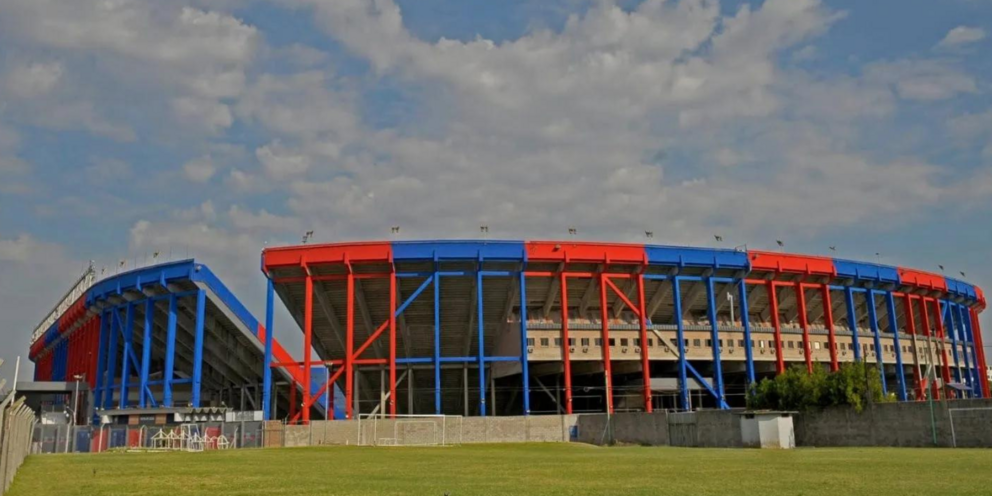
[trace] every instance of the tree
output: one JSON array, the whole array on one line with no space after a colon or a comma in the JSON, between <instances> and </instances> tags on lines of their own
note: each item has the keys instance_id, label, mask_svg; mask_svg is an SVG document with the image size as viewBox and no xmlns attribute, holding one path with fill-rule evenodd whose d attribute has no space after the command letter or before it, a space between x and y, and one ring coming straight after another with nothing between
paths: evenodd
<instances>
[{"instance_id":1,"label":"tree","mask_svg":"<svg viewBox=\"0 0 992 496\"><path fill-rule=\"evenodd\" d=\"M832 406L850 405L860 413L868 402L882 402L889 401L882 393L881 380L876 368L863 362L843 363L836 372L831 373L821 364L814 365L812 372L808 372L804 366L792 366L783 373L771 379L764 379L752 389L748 397L748 408L753 409L795 410L804 411Z\"/></svg>"}]
</instances>

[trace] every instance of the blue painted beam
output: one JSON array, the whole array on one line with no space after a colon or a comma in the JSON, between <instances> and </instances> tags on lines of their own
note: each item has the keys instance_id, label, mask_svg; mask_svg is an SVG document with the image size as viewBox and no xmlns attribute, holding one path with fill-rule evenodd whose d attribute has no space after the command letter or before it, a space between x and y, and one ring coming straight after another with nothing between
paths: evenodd
<instances>
[{"instance_id":1,"label":"blue painted beam","mask_svg":"<svg viewBox=\"0 0 992 496\"><path fill-rule=\"evenodd\" d=\"M717 319L714 282L712 278L707 278L706 285L707 297L708 305L707 312L711 328L711 335L713 355L714 387L717 402L722 408L726 405L724 393L721 355L720 348L719 325Z\"/></svg>"},{"instance_id":2,"label":"blue painted beam","mask_svg":"<svg viewBox=\"0 0 992 496\"><path fill-rule=\"evenodd\" d=\"M876 358L880 376L883 395L887 395L887 388L886 381L879 330L875 295L875 291L868 291L866 300L869 316L869 322L873 335Z\"/></svg>"},{"instance_id":3,"label":"blue painted beam","mask_svg":"<svg viewBox=\"0 0 992 496\"><path fill-rule=\"evenodd\" d=\"M486 381L485 364L484 341L484 319L483 296L483 272L478 272L476 278L477 292L477 315L476 319L477 323L478 345L478 373L479 381L480 401L479 405L481 417L485 417L487 412L486 403ZM482 264L481 258L478 263Z\"/></svg>"},{"instance_id":4,"label":"blue painted beam","mask_svg":"<svg viewBox=\"0 0 992 496\"><path fill-rule=\"evenodd\" d=\"M677 337L679 353L678 367L680 396L680 403L683 409L687 411L690 409L690 403L687 372L687 362L685 345L684 326L683 320L681 317L683 313L679 278L673 279L674 317L677 330Z\"/></svg>"},{"instance_id":5,"label":"blue painted beam","mask_svg":"<svg viewBox=\"0 0 992 496\"><path fill-rule=\"evenodd\" d=\"M435 414L442 415L441 400L441 380L440 331L440 276L436 271L433 276L434 294L434 365L435 363L434 372ZM435 267L437 266L435 258Z\"/></svg>"},{"instance_id":6,"label":"blue painted beam","mask_svg":"<svg viewBox=\"0 0 992 496\"><path fill-rule=\"evenodd\" d=\"M526 281L525 275L522 270L519 274L520 315L521 356L523 399L523 412L525 416L530 414L529 373L528 344L527 315L527 304Z\"/></svg>"},{"instance_id":7,"label":"blue painted beam","mask_svg":"<svg viewBox=\"0 0 992 496\"><path fill-rule=\"evenodd\" d=\"M173 407L173 394L172 387L174 383L175 350L176 338L177 310L177 298L172 294L169 299L166 345L164 380L163 385L163 406L168 407Z\"/></svg>"},{"instance_id":8,"label":"blue painted beam","mask_svg":"<svg viewBox=\"0 0 992 496\"><path fill-rule=\"evenodd\" d=\"M145 391L148 389L148 385L150 370L151 355L153 343L153 336L154 316L155 306L153 300L146 300L145 305L145 315L143 327L142 352L142 356L140 365L139 394L139 408L146 408L148 404L148 396Z\"/></svg>"},{"instance_id":9,"label":"blue painted beam","mask_svg":"<svg viewBox=\"0 0 992 496\"><path fill-rule=\"evenodd\" d=\"M744 332L746 363L746 371L748 384L749 388L756 386L756 377L753 356L753 350L749 343L752 343L747 290L747 285L743 279L739 283L740 313L741 321Z\"/></svg>"},{"instance_id":10,"label":"blue painted beam","mask_svg":"<svg viewBox=\"0 0 992 496\"><path fill-rule=\"evenodd\" d=\"M898 397L900 401L907 401L907 394L905 374L903 363L897 318L895 301L892 292L885 291L886 298L889 324L893 335L893 345L895 349L896 363L896 373L898 392Z\"/></svg>"},{"instance_id":11,"label":"blue painted beam","mask_svg":"<svg viewBox=\"0 0 992 496\"><path fill-rule=\"evenodd\" d=\"M852 342L854 358L855 361L862 361L862 349L860 343L857 322L856 308L854 300L854 292L852 287L841 287L845 294L845 300L846 302L848 327L852 333Z\"/></svg>"},{"instance_id":12,"label":"blue painted beam","mask_svg":"<svg viewBox=\"0 0 992 496\"><path fill-rule=\"evenodd\" d=\"M206 291L201 289L197 291L195 325L194 348L191 402L194 408L199 408L201 399L202 376L203 364L204 330L204 325L206 306Z\"/></svg>"},{"instance_id":13,"label":"blue painted beam","mask_svg":"<svg viewBox=\"0 0 992 496\"><path fill-rule=\"evenodd\" d=\"M274 336L274 284L271 278L267 278L266 307L265 327L266 331L264 345L263 368L263 419L267 421L271 420L272 390L272 372L271 368Z\"/></svg>"},{"instance_id":14,"label":"blue painted beam","mask_svg":"<svg viewBox=\"0 0 992 496\"><path fill-rule=\"evenodd\" d=\"M109 341L107 353L108 360L107 363L107 380L105 384L103 403L103 408L110 409L113 407L113 396L115 388L115 378L117 366L117 337L119 333L119 318L118 311L116 308L108 313L110 322Z\"/></svg>"},{"instance_id":15,"label":"blue painted beam","mask_svg":"<svg viewBox=\"0 0 992 496\"><path fill-rule=\"evenodd\" d=\"M121 371L121 378L122 385L118 405L119 410L128 407L128 402L129 390L127 386L130 376L129 366L131 363L128 357L134 353L132 349L134 329L133 330L134 318L133 312L134 308L134 304L128 304L125 312L126 323L122 326L123 338L123 355Z\"/></svg>"}]
</instances>

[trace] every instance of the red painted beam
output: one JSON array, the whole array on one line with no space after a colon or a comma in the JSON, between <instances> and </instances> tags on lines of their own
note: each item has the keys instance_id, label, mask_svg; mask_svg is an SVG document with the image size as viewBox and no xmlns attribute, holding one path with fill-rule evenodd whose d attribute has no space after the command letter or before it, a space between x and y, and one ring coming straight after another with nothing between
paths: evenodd
<instances>
[{"instance_id":1,"label":"red painted beam","mask_svg":"<svg viewBox=\"0 0 992 496\"><path fill-rule=\"evenodd\" d=\"M565 410L568 415L572 415L572 388L569 339L568 312L567 277L560 274L561 323L562 347L564 370L564 379L565 397L566 405ZM604 346L608 345L607 341Z\"/></svg>"},{"instance_id":2,"label":"red painted beam","mask_svg":"<svg viewBox=\"0 0 992 496\"><path fill-rule=\"evenodd\" d=\"M802 332L805 361L808 373L813 373L812 350L810 340L808 319L805 292L802 284L796 284L795 288L798 305L798 315L800 319L800 324Z\"/></svg>"},{"instance_id":3,"label":"red painted beam","mask_svg":"<svg viewBox=\"0 0 992 496\"><path fill-rule=\"evenodd\" d=\"M651 380L649 353L646 310L645 287L643 274L640 274L637 279L639 308L638 314L640 327L641 345L642 379L644 383L643 390L646 412L651 414L653 410L650 378Z\"/></svg>"},{"instance_id":4,"label":"red painted beam","mask_svg":"<svg viewBox=\"0 0 992 496\"><path fill-rule=\"evenodd\" d=\"M824 310L824 318L828 333L828 343L830 354L830 367L832 372L836 372L839 368L834 318L832 306L832 299L829 285L824 283L821 287L821 292Z\"/></svg>"},{"instance_id":5,"label":"red painted beam","mask_svg":"<svg viewBox=\"0 0 992 496\"><path fill-rule=\"evenodd\" d=\"M752 271L766 271L778 273L789 273L811 275L836 276L836 269L831 258L779 253L774 252L750 251L749 256L751 263Z\"/></svg>"},{"instance_id":6,"label":"red painted beam","mask_svg":"<svg viewBox=\"0 0 992 496\"><path fill-rule=\"evenodd\" d=\"M530 241L525 244L526 253L529 261L577 262L584 262L638 264L646 263L647 255L643 245L600 243L582 243L559 241Z\"/></svg>"},{"instance_id":7,"label":"red painted beam","mask_svg":"<svg viewBox=\"0 0 992 496\"><path fill-rule=\"evenodd\" d=\"M912 286L933 290L947 291L947 286L946 279L941 275L931 273L923 271L902 267L898 267L897 270L902 284Z\"/></svg>"},{"instance_id":8,"label":"red painted beam","mask_svg":"<svg viewBox=\"0 0 992 496\"><path fill-rule=\"evenodd\" d=\"M778 299L774 281L766 281L767 289L770 307L770 311L774 333L774 337L776 354L776 370L777 374L782 374L785 370L784 358L782 352L781 327L778 304Z\"/></svg>"},{"instance_id":9,"label":"red painted beam","mask_svg":"<svg viewBox=\"0 0 992 496\"><path fill-rule=\"evenodd\" d=\"M263 251L262 258L263 268L267 271L272 268L300 266L304 263L311 266L329 264L342 264L347 260L352 263L388 262L392 260L392 248L390 242L368 242L362 243L310 245L270 248Z\"/></svg>"},{"instance_id":10,"label":"red painted beam","mask_svg":"<svg viewBox=\"0 0 992 496\"><path fill-rule=\"evenodd\" d=\"M601 331L603 361L604 367L604 372L606 379L605 390L607 410L609 413L613 413L612 375L609 323L609 309L607 299L607 286L609 281L604 275L600 275L600 282Z\"/></svg>"}]
</instances>

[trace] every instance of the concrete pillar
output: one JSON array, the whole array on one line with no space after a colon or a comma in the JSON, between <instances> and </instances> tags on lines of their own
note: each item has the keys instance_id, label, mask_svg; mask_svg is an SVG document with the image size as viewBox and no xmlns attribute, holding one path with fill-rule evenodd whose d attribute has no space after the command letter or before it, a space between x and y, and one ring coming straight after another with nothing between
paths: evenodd
<instances>
[{"instance_id":1,"label":"concrete pillar","mask_svg":"<svg viewBox=\"0 0 992 496\"><path fill-rule=\"evenodd\" d=\"M360 380L360 373L357 367L354 371L353 396L353 412L354 418L358 418L360 413L360 400L359 402L360 394L359 388Z\"/></svg>"},{"instance_id":2,"label":"concrete pillar","mask_svg":"<svg viewBox=\"0 0 992 496\"><path fill-rule=\"evenodd\" d=\"M406 379L407 385L407 389L408 415L414 415L414 398L413 394L414 374L414 370L411 366L408 370L407 378Z\"/></svg>"}]
</instances>

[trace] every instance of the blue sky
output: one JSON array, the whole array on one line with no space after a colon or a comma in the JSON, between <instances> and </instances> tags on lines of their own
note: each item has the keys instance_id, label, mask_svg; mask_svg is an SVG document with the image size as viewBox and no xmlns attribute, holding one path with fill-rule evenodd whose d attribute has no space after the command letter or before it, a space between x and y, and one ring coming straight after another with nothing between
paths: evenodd
<instances>
[{"instance_id":1,"label":"blue sky","mask_svg":"<svg viewBox=\"0 0 992 496\"><path fill-rule=\"evenodd\" d=\"M141 264L152 253L195 256L213 267L259 315L263 285L256 258L264 245L296 243L304 231L314 229L316 242L386 238L392 225L402 225L402 237L472 237L484 223L495 238L560 238L574 224L585 239L639 241L649 229L661 243L711 245L715 233L729 245L769 248L782 238L790 251L823 254L834 244L839 255L936 271L938 264L980 286L992 289L992 201L992 32L992 4L978 0L941 2L770 0L765 2L655 1L312 0L151 2L135 0L0 0L0 359L26 353L29 332L90 259L111 271L124 259ZM284 328L279 334L292 343L296 334Z\"/></svg>"}]
</instances>

